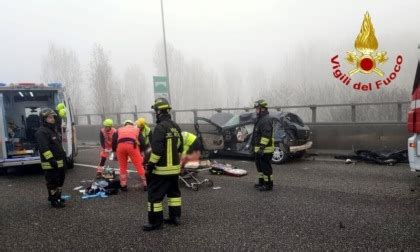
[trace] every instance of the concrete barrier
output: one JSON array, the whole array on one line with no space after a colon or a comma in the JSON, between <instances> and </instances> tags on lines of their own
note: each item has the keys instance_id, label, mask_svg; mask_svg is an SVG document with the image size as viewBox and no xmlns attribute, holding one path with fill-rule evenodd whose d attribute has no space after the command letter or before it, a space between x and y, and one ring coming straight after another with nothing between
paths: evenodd
<instances>
[{"instance_id":1,"label":"concrete barrier","mask_svg":"<svg viewBox=\"0 0 420 252\"><path fill-rule=\"evenodd\" d=\"M406 129L406 123L362 123L340 124L322 124L318 123L314 124L308 124L312 131L313 149L330 150L331 154L336 150L369 149L407 149L407 141L409 134ZM77 131L77 136L79 144L95 145L99 145L99 132L100 126L81 125L76 127ZM193 124L181 124L180 127L184 130L195 132Z\"/></svg>"}]
</instances>

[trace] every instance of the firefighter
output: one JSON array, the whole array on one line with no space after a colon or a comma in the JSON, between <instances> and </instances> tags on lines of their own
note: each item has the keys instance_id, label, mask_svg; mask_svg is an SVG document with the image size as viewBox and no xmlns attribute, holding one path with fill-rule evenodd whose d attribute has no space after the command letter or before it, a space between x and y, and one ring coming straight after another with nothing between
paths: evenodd
<instances>
[{"instance_id":1,"label":"firefighter","mask_svg":"<svg viewBox=\"0 0 420 252\"><path fill-rule=\"evenodd\" d=\"M100 163L97 168L96 170L97 176L97 178L101 178L104 170L104 167L105 163L109 156L112 151L112 144L113 136L116 132L116 130L113 126L113 122L112 119L105 119L103 122L103 128L101 128L100 133L100 142L101 146L100 157L101 158Z\"/></svg>"},{"instance_id":2,"label":"firefighter","mask_svg":"<svg viewBox=\"0 0 420 252\"><path fill-rule=\"evenodd\" d=\"M178 177L180 173L180 158L183 148L183 140L181 134L181 130L177 124L172 121L169 113L171 107L167 100L163 98L155 99L154 105L151 108L155 110L156 116L156 126L153 133L152 146L152 153L148 165L149 178L148 203L148 223L143 226L143 231L151 231L163 228L163 222L177 226L180 224L181 209L181 195L178 183ZM169 219L163 220L163 207L162 202L166 194L168 198Z\"/></svg>"},{"instance_id":3,"label":"firefighter","mask_svg":"<svg viewBox=\"0 0 420 252\"><path fill-rule=\"evenodd\" d=\"M256 166L259 175L258 182L255 186L255 188L261 191L271 191L273 187L272 170L271 161L274 151L274 147L273 122L269 115L268 107L268 103L264 100L259 100L254 103L254 108L256 109L257 119L256 123L255 123L253 132L252 139L253 150L255 154Z\"/></svg>"},{"instance_id":4,"label":"firefighter","mask_svg":"<svg viewBox=\"0 0 420 252\"><path fill-rule=\"evenodd\" d=\"M138 128L134 124L131 120L126 120L123 127L119 128L113 136L113 142L112 146L113 152L116 152L120 170L120 183L122 191L127 191L128 171L127 173L128 158L130 158L136 169L140 178L140 181L143 186L143 190L147 192L147 184L145 176L145 171L143 165L143 158L140 153L139 148L141 149L143 143L143 139Z\"/></svg>"},{"instance_id":5,"label":"firefighter","mask_svg":"<svg viewBox=\"0 0 420 252\"><path fill-rule=\"evenodd\" d=\"M40 111L40 116L42 124L35 135L38 145L40 156L42 169L44 170L48 192L48 199L51 203L52 207L57 208L66 207L62 198L61 199L62 188L65 179L66 159L66 154L62 146L62 140L60 135L57 131L56 120L57 115L53 109L45 108Z\"/></svg>"},{"instance_id":6,"label":"firefighter","mask_svg":"<svg viewBox=\"0 0 420 252\"><path fill-rule=\"evenodd\" d=\"M183 150L182 155L181 162L183 165L189 161L199 161L201 154L201 145L199 140L197 136L192 133L186 131L182 131L183 145Z\"/></svg>"},{"instance_id":7,"label":"firefighter","mask_svg":"<svg viewBox=\"0 0 420 252\"><path fill-rule=\"evenodd\" d=\"M146 165L150 157L151 152L151 148L150 143L151 145L152 134L151 129L147 124L147 122L145 118L139 118L135 123L140 130L144 141L145 148L142 149L144 157L144 161L143 164Z\"/></svg>"}]
</instances>

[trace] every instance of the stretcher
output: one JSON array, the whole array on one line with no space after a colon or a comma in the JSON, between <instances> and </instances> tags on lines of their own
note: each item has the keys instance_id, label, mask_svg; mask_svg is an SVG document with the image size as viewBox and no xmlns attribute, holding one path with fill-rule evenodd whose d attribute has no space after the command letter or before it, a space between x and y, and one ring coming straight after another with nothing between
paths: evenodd
<instances>
[{"instance_id":1,"label":"stretcher","mask_svg":"<svg viewBox=\"0 0 420 252\"><path fill-rule=\"evenodd\" d=\"M199 177L198 174L199 173L203 171L206 171L211 169L211 165L209 161L197 161L195 162L189 162L182 166L180 175L179 176L179 180L183 182L185 186L195 191L198 191L201 185L205 184L209 187L213 187L213 182L211 179L203 178Z\"/></svg>"}]
</instances>

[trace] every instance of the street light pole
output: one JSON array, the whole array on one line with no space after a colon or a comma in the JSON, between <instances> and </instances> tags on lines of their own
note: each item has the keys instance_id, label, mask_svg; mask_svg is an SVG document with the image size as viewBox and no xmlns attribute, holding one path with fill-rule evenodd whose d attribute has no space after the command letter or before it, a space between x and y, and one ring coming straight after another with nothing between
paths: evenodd
<instances>
[{"instance_id":1,"label":"street light pole","mask_svg":"<svg viewBox=\"0 0 420 252\"><path fill-rule=\"evenodd\" d=\"M171 101L170 87L169 76L168 61L167 57L167 53L166 36L165 28L164 13L163 0L161 0L161 7L162 23L163 35L164 49L165 59L166 75L167 85L168 95L168 99L170 103Z\"/></svg>"}]
</instances>

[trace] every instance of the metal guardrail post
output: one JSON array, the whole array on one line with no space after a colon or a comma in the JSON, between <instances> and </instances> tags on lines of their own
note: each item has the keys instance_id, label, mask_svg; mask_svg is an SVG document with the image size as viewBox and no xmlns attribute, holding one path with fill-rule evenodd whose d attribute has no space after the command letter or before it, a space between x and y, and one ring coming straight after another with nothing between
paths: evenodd
<instances>
[{"instance_id":1,"label":"metal guardrail post","mask_svg":"<svg viewBox=\"0 0 420 252\"><path fill-rule=\"evenodd\" d=\"M402 122L402 103L399 102L397 105L397 122Z\"/></svg>"},{"instance_id":2,"label":"metal guardrail post","mask_svg":"<svg viewBox=\"0 0 420 252\"><path fill-rule=\"evenodd\" d=\"M194 109L192 110L193 114L193 119L195 123L197 116L198 118L198 113L196 109Z\"/></svg>"},{"instance_id":3,"label":"metal guardrail post","mask_svg":"<svg viewBox=\"0 0 420 252\"><path fill-rule=\"evenodd\" d=\"M138 112L137 107L135 104L134 109L135 110L133 114L134 121L137 121L138 117L138 113L136 112Z\"/></svg>"},{"instance_id":4,"label":"metal guardrail post","mask_svg":"<svg viewBox=\"0 0 420 252\"><path fill-rule=\"evenodd\" d=\"M277 112L281 111L281 107L276 107L276 109L275 107L276 111L279 111Z\"/></svg>"},{"instance_id":5,"label":"metal guardrail post","mask_svg":"<svg viewBox=\"0 0 420 252\"><path fill-rule=\"evenodd\" d=\"M91 125L91 117L89 113L87 116L87 124L90 125Z\"/></svg>"},{"instance_id":6,"label":"metal guardrail post","mask_svg":"<svg viewBox=\"0 0 420 252\"><path fill-rule=\"evenodd\" d=\"M222 111L222 109L220 108L216 108L215 111L219 113L223 112Z\"/></svg>"},{"instance_id":7,"label":"metal guardrail post","mask_svg":"<svg viewBox=\"0 0 420 252\"><path fill-rule=\"evenodd\" d=\"M249 112L251 110L248 108L244 108L245 112Z\"/></svg>"},{"instance_id":8,"label":"metal guardrail post","mask_svg":"<svg viewBox=\"0 0 420 252\"><path fill-rule=\"evenodd\" d=\"M77 125L78 125L78 115L75 115L74 118L74 124Z\"/></svg>"},{"instance_id":9,"label":"metal guardrail post","mask_svg":"<svg viewBox=\"0 0 420 252\"><path fill-rule=\"evenodd\" d=\"M356 107L355 105L351 105L351 122L356 122Z\"/></svg>"},{"instance_id":10,"label":"metal guardrail post","mask_svg":"<svg viewBox=\"0 0 420 252\"><path fill-rule=\"evenodd\" d=\"M105 114L101 114L100 117L101 115L101 121L102 123L105 119Z\"/></svg>"},{"instance_id":11,"label":"metal guardrail post","mask_svg":"<svg viewBox=\"0 0 420 252\"><path fill-rule=\"evenodd\" d=\"M155 124L156 123L155 114L154 112L150 112L152 119L152 124Z\"/></svg>"},{"instance_id":12,"label":"metal guardrail post","mask_svg":"<svg viewBox=\"0 0 420 252\"><path fill-rule=\"evenodd\" d=\"M174 122L178 122L176 120L176 111L172 111L172 118Z\"/></svg>"},{"instance_id":13,"label":"metal guardrail post","mask_svg":"<svg viewBox=\"0 0 420 252\"><path fill-rule=\"evenodd\" d=\"M119 126L122 122L121 121L121 114L117 113L117 123Z\"/></svg>"},{"instance_id":14,"label":"metal guardrail post","mask_svg":"<svg viewBox=\"0 0 420 252\"><path fill-rule=\"evenodd\" d=\"M310 106L310 108L312 111L312 123L316 123L316 114L317 116L316 112L317 108L316 106Z\"/></svg>"}]
</instances>

